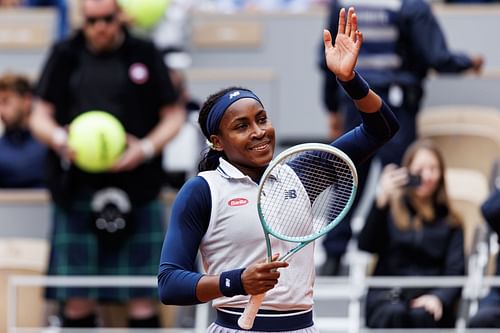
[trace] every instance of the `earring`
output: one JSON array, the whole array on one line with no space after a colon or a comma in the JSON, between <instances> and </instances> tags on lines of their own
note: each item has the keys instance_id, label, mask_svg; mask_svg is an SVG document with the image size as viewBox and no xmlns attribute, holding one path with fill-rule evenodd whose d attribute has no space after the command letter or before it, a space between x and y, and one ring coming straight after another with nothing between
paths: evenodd
<instances>
[{"instance_id":1,"label":"earring","mask_svg":"<svg viewBox=\"0 0 500 333\"><path fill-rule=\"evenodd\" d=\"M214 149L214 144L210 141L207 139L206 142L207 146L211 149L214 150L215 148Z\"/></svg>"}]
</instances>

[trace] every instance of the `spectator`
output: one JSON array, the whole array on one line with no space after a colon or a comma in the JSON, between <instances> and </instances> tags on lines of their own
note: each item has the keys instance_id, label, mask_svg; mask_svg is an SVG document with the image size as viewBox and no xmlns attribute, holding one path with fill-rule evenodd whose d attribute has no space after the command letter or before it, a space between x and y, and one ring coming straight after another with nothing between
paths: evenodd
<instances>
[{"instance_id":1,"label":"spectator","mask_svg":"<svg viewBox=\"0 0 500 333\"><path fill-rule=\"evenodd\" d=\"M48 274L53 275L156 275L164 231L163 207L158 198L162 180L161 151L164 145L174 137L184 122L185 112L177 103L178 96L169 77L168 70L160 54L151 42L131 36L120 20L120 10L115 0L82 0L81 5L84 21L83 28L70 38L55 44L43 69L37 90L38 100L35 105L31 127L38 138L51 148L49 159L49 186L54 203L52 243ZM71 163L74 153L67 146L66 126L77 116L88 110L103 110L116 116L123 124L128 134L126 150L109 172L92 174L84 172ZM63 302L62 321L64 327L96 327L95 309L99 301L128 301L129 327L159 327L159 322L156 307L157 293L155 288L108 289L70 288L49 288L46 297ZM118 232L110 225L119 219L125 224Z\"/></svg>"},{"instance_id":2,"label":"spectator","mask_svg":"<svg viewBox=\"0 0 500 333\"><path fill-rule=\"evenodd\" d=\"M382 172L375 201L358 239L359 249L378 255L378 260L374 272L374 276L456 276L464 274L464 245L461 219L451 210L444 179L445 166L441 154L429 141L417 141L408 147L403 159L403 167L392 164L387 165ZM366 325L371 328L434 328L453 327L455 320L454 310L461 293L461 288L420 288L416 289L386 288L369 288L366 300Z\"/></svg>"},{"instance_id":3,"label":"spectator","mask_svg":"<svg viewBox=\"0 0 500 333\"><path fill-rule=\"evenodd\" d=\"M469 320L468 327L471 328L500 328L500 287L492 287L487 296L480 301L478 312ZM486 201L481 208L483 215L485 219L492 229L495 232L500 236L500 190L497 189ZM496 276L500 276L500 256L497 255L496 260Z\"/></svg>"},{"instance_id":4,"label":"spectator","mask_svg":"<svg viewBox=\"0 0 500 333\"><path fill-rule=\"evenodd\" d=\"M46 152L46 148L36 140L33 137L28 127L29 118L31 114L32 102L32 89L30 81L25 76L14 74L6 74L0 77L0 119L3 123L5 130L3 135L0 139L0 187L5 188L24 188L43 187L45 183L43 171L43 166L45 162Z\"/></svg>"},{"instance_id":5,"label":"spectator","mask_svg":"<svg viewBox=\"0 0 500 333\"><path fill-rule=\"evenodd\" d=\"M376 156L385 165L392 163L399 164L405 150L415 139L415 122L424 94L423 88L425 79L430 69L440 72L461 72L471 69L478 73L482 67L483 59L479 56L470 57L459 53L450 53L443 33L427 2L423 0L400 0L396 1L359 1L359 25L365 32L365 48L362 49L358 62L360 72L371 86L387 101L400 121L401 129L392 140L379 151ZM330 136L335 137L359 124L360 120L358 116L353 110L353 103L341 94L334 76L325 69L322 51L321 64L324 79L323 100L329 115ZM336 274L351 235L350 217L355 210L355 204L349 216L336 228L326 236L323 244L328 258L322 273L327 274ZM358 0L343 1L331 0L328 28L335 33L338 23L336 15L340 7L357 6ZM360 180L358 198L362 195L370 164L366 163L358 171Z\"/></svg>"}]
</instances>

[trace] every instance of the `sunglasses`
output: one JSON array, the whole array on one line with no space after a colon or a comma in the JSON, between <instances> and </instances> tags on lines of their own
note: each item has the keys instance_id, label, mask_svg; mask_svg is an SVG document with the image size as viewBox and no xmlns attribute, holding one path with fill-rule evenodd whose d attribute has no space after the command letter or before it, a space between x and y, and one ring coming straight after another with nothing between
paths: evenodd
<instances>
[{"instance_id":1,"label":"sunglasses","mask_svg":"<svg viewBox=\"0 0 500 333\"><path fill-rule=\"evenodd\" d=\"M87 16L85 19L86 24L89 25L94 25L101 21L107 24L110 24L114 22L116 18L116 13L112 13L104 16Z\"/></svg>"}]
</instances>

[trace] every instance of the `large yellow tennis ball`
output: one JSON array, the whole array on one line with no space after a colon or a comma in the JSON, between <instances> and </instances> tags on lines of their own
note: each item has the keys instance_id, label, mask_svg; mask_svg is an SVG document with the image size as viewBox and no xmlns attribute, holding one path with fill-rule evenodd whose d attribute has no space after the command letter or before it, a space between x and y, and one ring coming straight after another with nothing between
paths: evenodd
<instances>
[{"instance_id":1,"label":"large yellow tennis ball","mask_svg":"<svg viewBox=\"0 0 500 333\"><path fill-rule=\"evenodd\" d=\"M139 27L145 29L150 29L156 25L164 16L170 2L170 0L120 0L119 3L126 14L133 19L134 23Z\"/></svg>"},{"instance_id":2,"label":"large yellow tennis ball","mask_svg":"<svg viewBox=\"0 0 500 333\"><path fill-rule=\"evenodd\" d=\"M71 122L68 132L68 145L75 153L75 158L74 163L81 169L88 172L94 173L106 171L114 164L124 151L126 144L126 133L124 128L120 121L110 114L102 111L88 111L78 116Z\"/></svg>"}]
</instances>

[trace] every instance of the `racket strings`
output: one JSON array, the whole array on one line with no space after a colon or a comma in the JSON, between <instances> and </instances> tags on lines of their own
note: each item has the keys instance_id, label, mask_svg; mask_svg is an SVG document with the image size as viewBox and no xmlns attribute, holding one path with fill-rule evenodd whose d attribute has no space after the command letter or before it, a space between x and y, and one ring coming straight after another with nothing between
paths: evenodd
<instances>
[{"instance_id":1,"label":"racket strings","mask_svg":"<svg viewBox=\"0 0 500 333\"><path fill-rule=\"evenodd\" d=\"M336 218L341 215L347 205L354 190L353 177L350 167L344 160L333 154L314 151L308 151L289 156L274 167L268 178L263 180L265 181L263 195L260 199L261 212L272 233L291 238L295 238L299 241L323 230L331 223L335 222Z\"/></svg>"}]
</instances>

